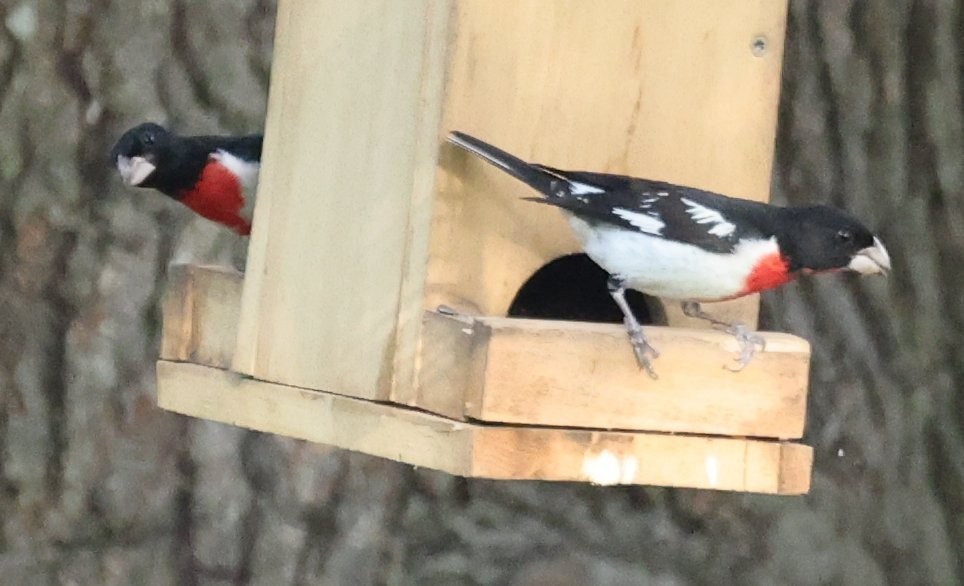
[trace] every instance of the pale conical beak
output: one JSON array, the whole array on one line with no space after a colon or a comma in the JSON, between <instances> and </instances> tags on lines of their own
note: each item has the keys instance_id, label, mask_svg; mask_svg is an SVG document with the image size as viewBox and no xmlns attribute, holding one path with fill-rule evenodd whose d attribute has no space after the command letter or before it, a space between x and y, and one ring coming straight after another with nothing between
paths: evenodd
<instances>
[{"instance_id":1,"label":"pale conical beak","mask_svg":"<svg viewBox=\"0 0 964 586\"><path fill-rule=\"evenodd\" d=\"M854 256L848 265L849 269L865 275L882 273L880 274L886 274L891 268L891 263L889 255L885 247L879 239L875 236L873 246L868 247L861 250Z\"/></svg>"},{"instance_id":2,"label":"pale conical beak","mask_svg":"<svg viewBox=\"0 0 964 586\"><path fill-rule=\"evenodd\" d=\"M145 158L138 156L132 157L118 156L117 161L117 168L125 184L129 186L138 186L150 176L157 167Z\"/></svg>"}]
</instances>

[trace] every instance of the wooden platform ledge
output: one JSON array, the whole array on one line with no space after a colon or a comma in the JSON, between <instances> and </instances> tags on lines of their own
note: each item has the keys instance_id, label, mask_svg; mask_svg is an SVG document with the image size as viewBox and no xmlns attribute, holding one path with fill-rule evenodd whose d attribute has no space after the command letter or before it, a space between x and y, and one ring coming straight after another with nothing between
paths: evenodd
<instances>
[{"instance_id":1,"label":"wooden platform ledge","mask_svg":"<svg viewBox=\"0 0 964 586\"><path fill-rule=\"evenodd\" d=\"M710 360L724 360L731 349L713 332L651 328L664 353L659 363L666 375L657 383L635 368L620 326L495 318L469 319L426 313L415 392L378 401L246 378L230 371L237 327L242 281L241 274L216 268L173 266L164 311L162 359L158 364L158 402L162 408L183 414L340 447L465 476L490 478L588 481L600 484L647 484L797 495L808 491L813 450L806 446L780 441L726 436L800 437L804 417L807 349L804 342L790 336L767 334L771 351L762 355L755 375L733 375L719 369L682 368L680 360L688 357L698 365Z\"/></svg>"},{"instance_id":2,"label":"wooden platform ledge","mask_svg":"<svg viewBox=\"0 0 964 586\"><path fill-rule=\"evenodd\" d=\"M158 405L170 411L262 431L327 444L463 476L482 478L586 481L598 484L645 484L782 494L800 494L809 491L812 452L809 447L792 443L709 437L489 425L459 422L411 409L248 379L217 368L159 360L158 365Z\"/></svg>"}]
</instances>

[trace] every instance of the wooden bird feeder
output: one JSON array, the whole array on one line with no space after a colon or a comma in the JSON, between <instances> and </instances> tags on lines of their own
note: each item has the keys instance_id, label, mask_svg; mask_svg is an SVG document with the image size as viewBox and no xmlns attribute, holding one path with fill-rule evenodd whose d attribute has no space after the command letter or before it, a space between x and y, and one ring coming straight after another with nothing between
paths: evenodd
<instances>
[{"instance_id":1,"label":"wooden bird feeder","mask_svg":"<svg viewBox=\"0 0 964 586\"><path fill-rule=\"evenodd\" d=\"M165 306L163 348L158 368L159 405L171 411L355 450L464 476L663 485L788 494L809 490L812 450L796 442L804 428L809 356L808 342L786 334L766 333L767 348L740 374L725 371L738 345L725 333L693 328L674 303L666 305L669 327L650 327L647 334L660 352L657 381L638 368L621 325L507 318L507 308L522 284L542 266L579 248L559 211L520 200L531 193L521 183L442 143L449 129L465 130L530 160L565 168L628 173L764 200L769 188L787 2L612 0L601 4L564 0L280 1L260 188L245 275L201 267L174 267ZM712 307L716 314L755 325L758 301L754 297Z\"/></svg>"}]
</instances>

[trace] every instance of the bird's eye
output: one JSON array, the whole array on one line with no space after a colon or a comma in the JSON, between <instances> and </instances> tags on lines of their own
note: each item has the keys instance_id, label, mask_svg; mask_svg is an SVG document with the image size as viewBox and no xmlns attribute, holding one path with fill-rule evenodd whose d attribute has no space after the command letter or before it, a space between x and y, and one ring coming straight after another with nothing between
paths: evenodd
<instances>
[{"instance_id":1,"label":"bird's eye","mask_svg":"<svg viewBox=\"0 0 964 586\"><path fill-rule=\"evenodd\" d=\"M145 133L142 137L142 142L146 145L150 145L154 144L155 140L155 137L153 133Z\"/></svg>"},{"instance_id":2,"label":"bird's eye","mask_svg":"<svg viewBox=\"0 0 964 586\"><path fill-rule=\"evenodd\" d=\"M837 240L842 243L849 243L853 238L853 234L848 230L841 230L837 232L836 237Z\"/></svg>"}]
</instances>

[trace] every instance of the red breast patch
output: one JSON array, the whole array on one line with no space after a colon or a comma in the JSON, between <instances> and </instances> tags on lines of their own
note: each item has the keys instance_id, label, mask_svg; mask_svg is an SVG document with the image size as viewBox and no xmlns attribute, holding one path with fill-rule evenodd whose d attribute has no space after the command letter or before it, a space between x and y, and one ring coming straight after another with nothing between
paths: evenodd
<instances>
[{"instance_id":1,"label":"red breast patch","mask_svg":"<svg viewBox=\"0 0 964 586\"><path fill-rule=\"evenodd\" d=\"M250 235L251 224L240 215L244 202L244 194L242 186L236 176L223 165L213 159L205 166L199 179L192 190L183 192L179 201L201 216L230 228L242 235Z\"/></svg>"},{"instance_id":2,"label":"red breast patch","mask_svg":"<svg viewBox=\"0 0 964 586\"><path fill-rule=\"evenodd\" d=\"M790 271L789 262L777 251L759 260L750 273L739 296L755 293L780 286L792 280L793 276Z\"/></svg>"}]
</instances>

